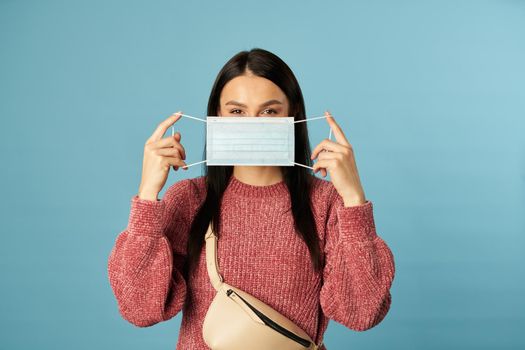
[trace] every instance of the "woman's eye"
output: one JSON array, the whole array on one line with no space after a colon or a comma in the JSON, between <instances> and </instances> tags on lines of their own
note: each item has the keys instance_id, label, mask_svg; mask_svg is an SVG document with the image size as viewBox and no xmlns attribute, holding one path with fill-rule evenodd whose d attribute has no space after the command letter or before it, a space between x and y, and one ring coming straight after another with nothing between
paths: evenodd
<instances>
[{"instance_id":1,"label":"woman's eye","mask_svg":"<svg viewBox=\"0 0 525 350\"><path fill-rule=\"evenodd\" d=\"M270 113L268 114L277 114L277 111L274 109L267 109L263 112L269 111Z\"/></svg>"},{"instance_id":2,"label":"woman's eye","mask_svg":"<svg viewBox=\"0 0 525 350\"><path fill-rule=\"evenodd\" d=\"M234 110L230 110L230 113L235 114L239 114L236 112L240 112L240 110L238 109L232 109Z\"/></svg>"}]
</instances>

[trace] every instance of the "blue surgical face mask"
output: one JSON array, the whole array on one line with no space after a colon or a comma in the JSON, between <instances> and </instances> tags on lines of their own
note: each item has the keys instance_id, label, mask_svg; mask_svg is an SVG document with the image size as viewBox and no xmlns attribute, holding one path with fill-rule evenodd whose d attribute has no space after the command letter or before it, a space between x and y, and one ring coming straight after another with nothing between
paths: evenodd
<instances>
[{"instance_id":1,"label":"blue surgical face mask","mask_svg":"<svg viewBox=\"0 0 525 350\"><path fill-rule=\"evenodd\" d=\"M297 165L312 169L312 167L295 162L294 123L326 118L328 116L316 117L295 121L293 117L234 117L208 116L204 119L182 114L183 117L201 121L206 123L206 160L186 165L188 167L205 162L209 165L236 165L253 166L257 165L272 166L292 166ZM172 135L174 135L174 126L172 126ZM330 140L332 131L330 128L329 138Z\"/></svg>"}]
</instances>

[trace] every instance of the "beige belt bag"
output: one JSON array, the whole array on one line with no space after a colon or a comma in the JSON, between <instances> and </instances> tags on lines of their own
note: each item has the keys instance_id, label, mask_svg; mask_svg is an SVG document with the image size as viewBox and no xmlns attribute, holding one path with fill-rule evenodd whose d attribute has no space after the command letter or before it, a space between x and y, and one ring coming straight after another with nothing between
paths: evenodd
<instances>
[{"instance_id":1,"label":"beige belt bag","mask_svg":"<svg viewBox=\"0 0 525 350\"><path fill-rule=\"evenodd\" d=\"M213 232L211 222L205 237L206 243L206 258L208 274L212 284L217 292L205 316L202 330L204 341L213 350L242 350L246 349L257 350L279 349L284 350L317 350L321 348L322 342L316 345L307 333L286 317L268 305L251 295L235 287L224 282L219 272L217 256L217 235Z\"/></svg>"}]
</instances>

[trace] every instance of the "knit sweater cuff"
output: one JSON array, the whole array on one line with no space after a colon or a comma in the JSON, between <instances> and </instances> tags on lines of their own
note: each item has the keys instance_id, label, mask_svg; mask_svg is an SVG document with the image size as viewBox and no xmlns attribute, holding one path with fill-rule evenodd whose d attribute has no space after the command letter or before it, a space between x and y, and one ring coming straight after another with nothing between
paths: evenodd
<instances>
[{"instance_id":1,"label":"knit sweater cuff","mask_svg":"<svg viewBox=\"0 0 525 350\"><path fill-rule=\"evenodd\" d=\"M340 231L340 239L343 241L366 241L373 240L377 235L374 221L373 210L373 206L371 201L367 200L364 204L348 207L341 206L337 208L337 212Z\"/></svg>"},{"instance_id":2,"label":"knit sweater cuff","mask_svg":"<svg viewBox=\"0 0 525 350\"><path fill-rule=\"evenodd\" d=\"M131 207L128 225L128 230L131 234L144 235L150 235L159 236L163 235L164 230L163 226L164 222L165 202L161 200L148 200L139 198L138 195L134 195L131 200Z\"/></svg>"}]
</instances>

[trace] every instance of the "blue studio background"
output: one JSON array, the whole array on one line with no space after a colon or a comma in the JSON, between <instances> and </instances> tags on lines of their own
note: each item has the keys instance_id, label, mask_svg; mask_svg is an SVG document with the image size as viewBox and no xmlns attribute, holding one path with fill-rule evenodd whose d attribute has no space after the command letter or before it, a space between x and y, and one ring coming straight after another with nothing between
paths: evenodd
<instances>
[{"instance_id":1,"label":"blue studio background","mask_svg":"<svg viewBox=\"0 0 525 350\"><path fill-rule=\"evenodd\" d=\"M366 332L353 332L332 320L324 338L328 349L525 349L525 339L518 334L525 328L525 264L525 67L525 1L166 1L27 1L1 0L0 5L1 178L0 305L0 349L175 349L181 315L152 327L138 329L120 317L107 277L107 258L117 235L126 227L131 199L140 184L143 145L158 123L179 109L193 116L205 116L207 100L214 78L224 63L238 51L259 47L272 51L290 65L302 87L309 116L318 116L330 109L354 147L365 195L374 202L377 231L391 247L396 260L396 276L392 287L393 305L383 322ZM205 124L184 118L177 123L190 162L202 160ZM328 135L327 122L323 120L309 122L312 147ZM177 180L202 175L200 164L187 171L172 172L163 191Z\"/></svg>"}]
</instances>

